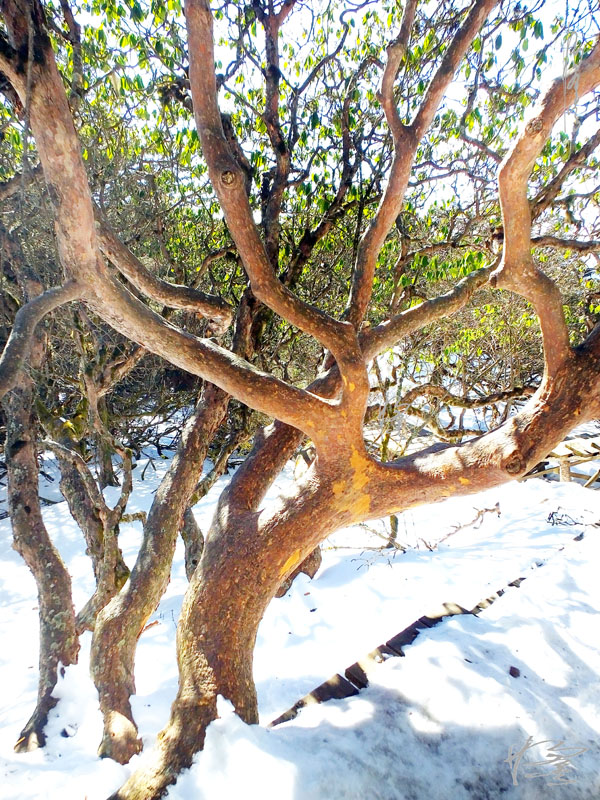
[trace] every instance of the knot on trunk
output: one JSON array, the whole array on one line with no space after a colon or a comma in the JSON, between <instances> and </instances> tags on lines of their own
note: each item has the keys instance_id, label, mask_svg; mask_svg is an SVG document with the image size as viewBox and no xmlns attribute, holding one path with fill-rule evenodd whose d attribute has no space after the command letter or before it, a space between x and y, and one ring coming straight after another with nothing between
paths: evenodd
<instances>
[{"instance_id":1,"label":"knot on trunk","mask_svg":"<svg viewBox=\"0 0 600 800\"><path fill-rule=\"evenodd\" d=\"M526 464L524 458L518 453L513 453L509 458L504 464L504 468L507 473L511 475L516 475L525 470L526 468Z\"/></svg>"},{"instance_id":2,"label":"knot on trunk","mask_svg":"<svg viewBox=\"0 0 600 800\"><path fill-rule=\"evenodd\" d=\"M221 181L225 186L229 187L233 186L236 180L236 174L231 170L224 170L221 174Z\"/></svg>"},{"instance_id":3,"label":"knot on trunk","mask_svg":"<svg viewBox=\"0 0 600 800\"><path fill-rule=\"evenodd\" d=\"M533 119L527 124L526 129L526 135L533 136L537 134L542 130L543 126L543 122L541 118L537 117L538 118Z\"/></svg>"}]
</instances>

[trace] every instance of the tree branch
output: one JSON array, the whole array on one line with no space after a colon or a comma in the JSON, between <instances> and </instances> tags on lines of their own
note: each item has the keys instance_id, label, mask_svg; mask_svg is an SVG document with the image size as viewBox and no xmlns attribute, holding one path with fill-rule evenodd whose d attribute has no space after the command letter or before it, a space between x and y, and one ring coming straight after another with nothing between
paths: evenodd
<instances>
[{"instance_id":1,"label":"tree branch","mask_svg":"<svg viewBox=\"0 0 600 800\"><path fill-rule=\"evenodd\" d=\"M103 397L112 390L114 386L130 372L148 352L146 348L138 345L131 345L130 351L117 359L105 364L100 374L95 381L95 390L99 399Z\"/></svg>"},{"instance_id":2,"label":"tree branch","mask_svg":"<svg viewBox=\"0 0 600 800\"><path fill-rule=\"evenodd\" d=\"M70 281L62 286L50 289L26 303L17 312L12 330L0 359L0 398L14 387L19 373L29 355L35 329L44 316L61 305L81 297L81 286L74 281Z\"/></svg>"},{"instance_id":3,"label":"tree branch","mask_svg":"<svg viewBox=\"0 0 600 800\"><path fill-rule=\"evenodd\" d=\"M534 265L531 250L531 211L527 193L528 181L532 168L556 121L579 97L584 95L600 82L600 39L590 53L576 68L553 82L502 163L498 175L498 182L504 232L504 249L501 265L491 279L492 285L512 290L526 298L534 307L539 318L543 337L546 368L552 375L570 352L569 337L563 311L562 296L556 284Z\"/></svg>"},{"instance_id":4,"label":"tree branch","mask_svg":"<svg viewBox=\"0 0 600 800\"><path fill-rule=\"evenodd\" d=\"M443 58L428 87L419 109L411 125L412 133L419 142L429 127L437 109L454 75L473 40L494 7L498 4L499 0L475 0L464 22L444 54Z\"/></svg>"},{"instance_id":5,"label":"tree branch","mask_svg":"<svg viewBox=\"0 0 600 800\"><path fill-rule=\"evenodd\" d=\"M277 278L259 235L244 189L243 175L228 147L223 131L217 100L214 66L213 20L207 0L186 0L186 13L190 59L190 80L197 125L212 184L217 194L229 228L249 278L254 295L284 319L314 337L333 353L336 360L349 364L356 355L354 335L349 326L336 320L293 295ZM347 356L349 347L352 357Z\"/></svg>"},{"instance_id":6,"label":"tree branch","mask_svg":"<svg viewBox=\"0 0 600 800\"><path fill-rule=\"evenodd\" d=\"M583 165L590 154L593 152L600 143L600 130L597 130L581 148L570 156L558 173L547 185L542 188L538 194L530 203L531 209L532 219L536 219L548 208L549 208L558 195L567 177L576 169Z\"/></svg>"},{"instance_id":7,"label":"tree branch","mask_svg":"<svg viewBox=\"0 0 600 800\"><path fill-rule=\"evenodd\" d=\"M158 278L150 273L143 264L118 238L96 207L94 211L96 220L96 230L101 251L115 266L137 289L148 297L167 306L197 313L219 323L221 333L232 323L233 309L222 299L185 286L171 284Z\"/></svg>"},{"instance_id":8,"label":"tree branch","mask_svg":"<svg viewBox=\"0 0 600 800\"><path fill-rule=\"evenodd\" d=\"M82 297L91 309L119 332L186 371L199 375L253 408L301 429L309 428L335 412L331 404L261 371L209 340L202 340L171 325L136 298L119 282L113 279L98 252L91 195L77 137L62 80L58 72L51 44L43 25L43 13L37 0L33 1L37 57L32 67L33 77L30 101L30 120L55 213L58 248L64 269L76 279L81 289L77 296ZM229 155L216 105L214 72L212 68L213 91L211 108L217 113L218 136L217 161L224 154L225 186L233 173L227 169L237 170L234 180L242 182L237 164ZM22 38L23 48L28 42L28 29L23 28L19 0L5 0L2 13L14 39ZM350 328L312 309L309 315L314 328L321 332L323 318L328 332L345 345L354 334ZM283 314L293 324L306 316L301 313L304 306L290 294L284 295ZM237 232L246 252L258 237L250 214L251 236L246 240L244 227ZM259 268L268 270L267 292L273 277L259 238ZM213 132L212 128L206 132L209 140L208 151ZM200 58L203 65L215 62ZM18 91L24 94L25 86L18 86Z\"/></svg>"},{"instance_id":9,"label":"tree branch","mask_svg":"<svg viewBox=\"0 0 600 800\"><path fill-rule=\"evenodd\" d=\"M566 249L576 251L581 253L596 252L600 252L600 241L584 241L573 239L565 239L558 237L546 235L531 238L531 243L533 247L551 247L561 249Z\"/></svg>"},{"instance_id":10,"label":"tree branch","mask_svg":"<svg viewBox=\"0 0 600 800\"><path fill-rule=\"evenodd\" d=\"M446 405L469 409L481 408L519 397L532 396L537 388L532 386L521 386L498 392L482 397L472 398L456 396L443 387L435 384L428 383L414 387L404 394L396 405L400 407L409 406L416 399L420 397L434 398Z\"/></svg>"},{"instance_id":11,"label":"tree branch","mask_svg":"<svg viewBox=\"0 0 600 800\"><path fill-rule=\"evenodd\" d=\"M15 174L12 178L0 183L0 202L2 202L18 193L28 184L37 178L43 176L43 171L41 165L37 165L35 168L27 170L27 172Z\"/></svg>"},{"instance_id":12,"label":"tree branch","mask_svg":"<svg viewBox=\"0 0 600 800\"><path fill-rule=\"evenodd\" d=\"M361 342L365 357L368 362L381 352L393 346L400 340L440 318L450 315L463 307L477 290L486 284L497 265L498 259L494 264L473 272L458 283L456 287L447 293L426 301L419 305L402 312L398 315L372 328L365 329L361 334Z\"/></svg>"},{"instance_id":13,"label":"tree branch","mask_svg":"<svg viewBox=\"0 0 600 800\"><path fill-rule=\"evenodd\" d=\"M346 317L357 327L364 317L371 297L373 281L378 256L384 241L402 208L416 150L420 141L430 124L442 98L468 48L490 12L500 0L476 0L464 23L458 31L443 58L427 91L413 123L407 127L401 123L393 94L393 85L408 38L408 32L412 24L416 3L408 2L405 6L399 39L388 50L388 60L384 72L380 98L394 142L394 153L387 187L374 219L362 238L358 250Z\"/></svg>"}]
</instances>

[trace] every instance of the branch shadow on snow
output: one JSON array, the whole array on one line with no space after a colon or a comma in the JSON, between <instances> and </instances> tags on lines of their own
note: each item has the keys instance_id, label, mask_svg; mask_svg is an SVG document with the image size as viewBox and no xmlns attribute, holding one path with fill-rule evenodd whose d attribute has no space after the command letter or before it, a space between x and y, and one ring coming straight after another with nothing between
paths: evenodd
<instances>
[{"instance_id":1,"label":"branch shadow on snow","mask_svg":"<svg viewBox=\"0 0 600 800\"><path fill-rule=\"evenodd\" d=\"M571 644L567 635L571 613L591 613L588 604L573 599L563 615L552 621L532 622L527 616L511 615L516 636L509 646L499 639L505 632L502 619L465 616L443 622L406 649L406 658L391 659L371 673L371 686L353 698L305 708L294 721L272 729L245 726L223 702L220 719L209 727L205 750L169 794L170 798L210 799L243 791L244 796L301 800L341 799L416 800L433 797L463 800L594 800L600 795L598 717L597 674ZM586 750L572 758L562 777L551 764L544 740L563 741L565 747ZM530 735L532 745L513 776L507 758L511 747L516 752L526 745ZM542 761L539 777L528 777L526 762ZM520 670L517 678L508 674L511 667Z\"/></svg>"}]
</instances>

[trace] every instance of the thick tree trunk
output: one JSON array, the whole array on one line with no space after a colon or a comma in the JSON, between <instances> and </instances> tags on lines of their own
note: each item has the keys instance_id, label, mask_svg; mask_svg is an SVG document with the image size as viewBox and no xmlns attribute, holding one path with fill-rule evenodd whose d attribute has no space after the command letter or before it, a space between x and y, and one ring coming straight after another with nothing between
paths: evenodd
<instances>
[{"instance_id":1,"label":"thick tree trunk","mask_svg":"<svg viewBox=\"0 0 600 800\"><path fill-rule=\"evenodd\" d=\"M600 349L600 331L563 365L554 378L547 378L525 408L499 429L462 445L441 445L383 466L351 444L346 454L343 443L332 439L331 448L320 455L306 474L294 497L285 499L269 516L257 509L266 481L257 464L276 464L275 434L260 444L222 496L200 561L186 595L178 629L179 692L172 706L170 722L159 737L156 757L151 768L134 774L110 800L150 800L162 796L180 770L190 766L195 752L203 747L206 727L216 717L216 698L219 693L231 701L239 715L247 722L257 722L256 693L252 678L252 652L260 619L281 583L330 532L342 526L428 502L435 502L455 493L467 494L488 488L525 473L572 428L574 421L591 419L600 412L599 368L595 351Z\"/></svg>"},{"instance_id":2,"label":"thick tree trunk","mask_svg":"<svg viewBox=\"0 0 600 800\"><path fill-rule=\"evenodd\" d=\"M206 541L201 561L192 578L184 603L178 629L177 641L180 687L172 707L170 723L161 734L151 769L141 774L135 774L110 800L148 800L162 796L168 785L174 782L180 770L190 766L194 755L203 746L207 725L217 717L216 700L218 693L231 701L240 717L248 723L258 723L257 697L252 673L254 648L258 626L268 604L275 594L282 580L336 524L330 507L314 501L318 494L309 480L299 486L297 494L260 525L261 515L258 511L239 511L221 502ZM287 542L306 538L310 539L305 547L296 547L290 558Z\"/></svg>"},{"instance_id":3,"label":"thick tree trunk","mask_svg":"<svg viewBox=\"0 0 600 800\"><path fill-rule=\"evenodd\" d=\"M141 747L131 709L130 696L135 693L134 662L137 641L149 617L156 608L168 583L175 544L190 497L197 483L211 438L223 420L229 400L227 394L207 383L200 403L184 428L176 455L156 494L144 528L144 539L129 582L98 615L93 637L91 656L91 673L99 695L100 707L104 717L104 733L98 754L126 763Z\"/></svg>"},{"instance_id":4,"label":"thick tree trunk","mask_svg":"<svg viewBox=\"0 0 600 800\"><path fill-rule=\"evenodd\" d=\"M42 518L38 492L38 472L35 431L36 427L32 411L34 387L29 377L23 374L17 379L17 387L3 400L7 416L6 459L8 474L8 498L15 548L26 562L37 583L40 628L39 679L37 706L20 735L15 747L16 752L29 751L45 744L44 730L49 712L57 703L52 693L57 681L58 664L65 666L76 663L79 649L71 591L71 580L58 552L51 541ZM42 344L38 341L37 348L42 348Z\"/></svg>"}]
</instances>

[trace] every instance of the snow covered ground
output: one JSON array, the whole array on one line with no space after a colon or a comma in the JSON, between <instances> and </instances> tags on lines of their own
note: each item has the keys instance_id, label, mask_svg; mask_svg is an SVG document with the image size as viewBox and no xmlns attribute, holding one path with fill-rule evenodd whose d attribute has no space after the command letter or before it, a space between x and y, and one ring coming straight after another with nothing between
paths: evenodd
<instances>
[{"instance_id":1,"label":"snow covered ground","mask_svg":"<svg viewBox=\"0 0 600 800\"><path fill-rule=\"evenodd\" d=\"M339 532L325 544L323 564L314 581L301 576L284 598L272 602L259 630L255 664L262 725L248 728L222 700L219 719L209 727L205 750L167 795L172 800L325 800L520 799L597 800L600 796L600 635L599 617L600 494L577 485L532 480L401 514L397 540L407 551L377 549L384 542L364 526ZM146 750L126 767L95 757L102 726L87 662L90 635L84 635L80 664L69 668L55 691L61 699L51 718L46 749L18 756L11 749L35 702L37 674L37 602L34 582L10 545L10 525L6 519L0 523L0 792L1 800L104 800L151 752L153 740L166 720L177 683L174 649L175 625L186 585L182 549L178 547L170 585L151 626L140 639L136 669L137 693L132 702ZM305 707L295 720L268 730L267 724L303 696L441 603L454 602L468 609L518 578L527 578L478 616L455 616L420 634L403 658L391 658L371 672L369 686L354 698ZM76 606L81 607L93 589L93 576L82 538L63 503L45 509L47 525L72 574ZM137 485L127 511L147 509L166 462ZM122 544L128 561L134 559L141 526L123 525ZM220 483L195 511L200 524L206 528ZM276 495L292 477L289 470L272 490ZM383 533L383 522L369 526Z\"/></svg>"}]
</instances>

